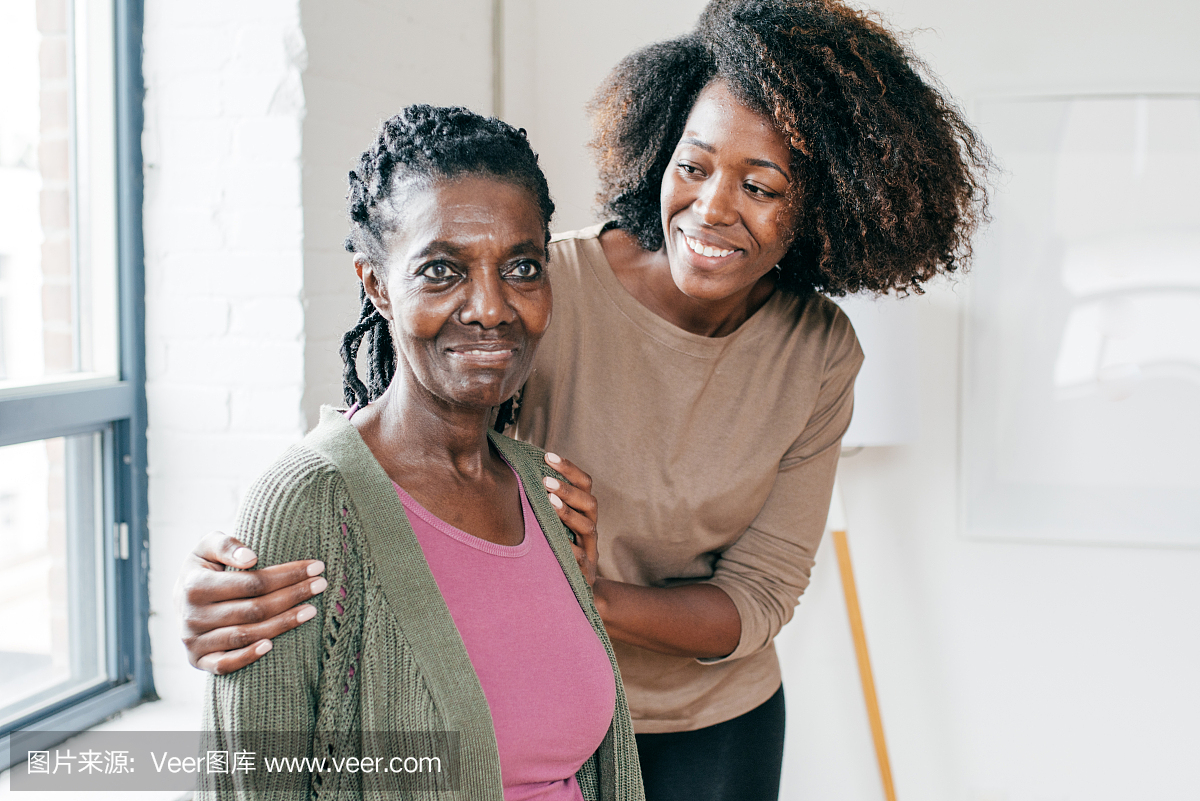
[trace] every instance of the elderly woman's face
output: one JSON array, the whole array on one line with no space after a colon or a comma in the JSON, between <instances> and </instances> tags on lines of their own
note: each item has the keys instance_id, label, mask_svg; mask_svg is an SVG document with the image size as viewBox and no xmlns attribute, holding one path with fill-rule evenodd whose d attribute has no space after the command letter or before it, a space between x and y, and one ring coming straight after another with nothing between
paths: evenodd
<instances>
[{"instance_id":1,"label":"elderly woman's face","mask_svg":"<svg viewBox=\"0 0 1200 801\"><path fill-rule=\"evenodd\" d=\"M402 222L399 230L386 237L387 259L380 271L360 259L357 263L369 295L384 317L391 321L398 359L397 374L406 372L431 395L455 406L492 407L511 397L527 379L537 345L551 319L551 287L545 271L546 257L543 219L536 200L527 189L490 177L472 175L399 189L395 200Z\"/></svg>"},{"instance_id":2,"label":"elderly woman's face","mask_svg":"<svg viewBox=\"0 0 1200 801\"><path fill-rule=\"evenodd\" d=\"M795 232L796 216L792 202L791 149L769 119L742 104L723 82L716 81L702 91L692 109L661 185L661 206L666 250L674 282L683 293L699 300L720 300L748 290L780 261L790 245Z\"/></svg>"}]
</instances>

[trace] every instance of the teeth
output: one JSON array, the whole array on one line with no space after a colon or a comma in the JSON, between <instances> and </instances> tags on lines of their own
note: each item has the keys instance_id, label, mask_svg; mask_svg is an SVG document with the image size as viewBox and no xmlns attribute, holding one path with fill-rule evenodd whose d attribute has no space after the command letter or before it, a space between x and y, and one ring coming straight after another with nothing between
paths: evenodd
<instances>
[{"instance_id":1,"label":"teeth","mask_svg":"<svg viewBox=\"0 0 1200 801\"><path fill-rule=\"evenodd\" d=\"M724 257L730 255L736 251L732 250L725 250L707 246L695 240L685 236L684 238L689 248L698 254L708 257Z\"/></svg>"}]
</instances>

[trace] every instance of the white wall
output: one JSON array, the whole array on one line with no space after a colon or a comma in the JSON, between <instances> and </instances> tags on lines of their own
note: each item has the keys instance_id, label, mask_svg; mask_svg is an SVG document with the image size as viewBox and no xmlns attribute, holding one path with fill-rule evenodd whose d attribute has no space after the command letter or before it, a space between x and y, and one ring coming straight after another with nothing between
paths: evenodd
<instances>
[{"instance_id":1,"label":"white wall","mask_svg":"<svg viewBox=\"0 0 1200 801\"><path fill-rule=\"evenodd\" d=\"M920 310L921 438L911 446L870 450L842 461L852 548L899 798L980 801L1191 799L1200 798L1200 690L1194 678L1200 653L1200 550L971 542L958 537L955 517L960 314L969 280L939 286L924 299L908 300ZM874 5L896 26L914 31L911 42L968 108L973 99L984 95L1200 91L1200 6L1190 2L952 2L948 0L882 0ZM784 799L881 799L832 550L825 546L802 610L782 640L791 721Z\"/></svg>"},{"instance_id":2,"label":"white wall","mask_svg":"<svg viewBox=\"0 0 1200 801\"><path fill-rule=\"evenodd\" d=\"M688 32L706 3L702 0L661 0L651 3L628 0L612 0L603 4L582 0L504 0L504 118L512 124L526 128L546 174L557 207L554 224L555 230L571 230L592 224L596 183L590 155L584 145L590 137L590 125L584 107L606 74L623 57L638 47Z\"/></svg>"},{"instance_id":3,"label":"white wall","mask_svg":"<svg viewBox=\"0 0 1200 801\"><path fill-rule=\"evenodd\" d=\"M151 0L145 8L144 69L146 88L144 133L147 374L151 560L151 634L156 683L164 697L194 696L199 674L184 666L170 591L183 557L204 531L230 527L241 492L281 451L303 433L304 348L302 222L300 171L304 101L301 84L305 50L297 0L188 3Z\"/></svg>"}]
</instances>

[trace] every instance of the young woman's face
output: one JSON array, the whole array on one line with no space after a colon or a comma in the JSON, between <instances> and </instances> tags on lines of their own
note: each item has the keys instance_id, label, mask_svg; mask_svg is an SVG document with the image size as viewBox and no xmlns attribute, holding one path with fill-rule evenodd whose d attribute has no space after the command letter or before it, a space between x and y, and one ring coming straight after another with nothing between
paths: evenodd
<instances>
[{"instance_id":1,"label":"young woman's face","mask_svg":"<svg viewBox=\"0 0 1200 801\"><path fill-rule=\"evenodd\" d=\"M387 257L380 271L361 257L355 262L373 303L391 324L398 358L397 374L406 372L432 396L452 405L479 408L496 406L511 397L527 379L537 345L550 321L552 301L546 266L544 224L537 201L527 189L491 177L473 175L400 188L394 201L401 219L400 229L385 238Z\"/></svg>"},{"instance_id":2,"label":"young woman's face","mask_svg":"<svg viewBox=\"0 0 1200 801\"><path fill-rule=\"evenodd\" d=\"M743 105L722 81L710 83L698 96L661 184L661 205L666 251L674 282L683 293L698 300L720 300L747 291L784 256L794 237L796 221L790 147L768 118Z\"/></svg>"}]
</instances>

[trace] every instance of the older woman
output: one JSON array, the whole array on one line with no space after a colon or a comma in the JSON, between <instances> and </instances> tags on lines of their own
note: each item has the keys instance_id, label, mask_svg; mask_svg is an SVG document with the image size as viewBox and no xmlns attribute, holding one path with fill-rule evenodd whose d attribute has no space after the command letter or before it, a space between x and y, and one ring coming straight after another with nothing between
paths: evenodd
<instances>
[{"instance_id":1,"label":"older woman","mask_svg":"<svg viewBox=\"0 0 1200 801\"><path fill-rule=\"evenodd\" d=\"M493 410L524 384L552 311L546 251L553 203L524 133L463 110L412 106L387 122L351 177L349 246L364 290L363 323L347 336L347 392L356 401L345 414L325 408L320 425L257 481L241 508L238 535L267 565L317 555L338 587L318 604L318 622L276 638L272 658L210 682L207 727L230 735L299 733L304 755L323 760L311 773L284 777L262 772L209 775L209 791L221 797L241 791L282 790L290 797L347 797L446 786L471 799L641 799L632 729L611 648L586 583L594 578L594 502L580 489L570 498L590 515L573 544L540 486L555 474L536 449L489 430ZM426 771L426 785L404 773L406 754L377 750L389 741L404 743L423 732L455 732L439 757L458 766L452 778ZM357 379L354 354L364 335L371 339L370 386Z\"/></svg>"},{"instance_id":2,"label":"older woman","mask_svg":"<svg viewBox=\"0 0 1200 801\"><path fill-rule=\"evenodd\" d=\"M850 421L853 384L862 356L847 318L824 295L858 291L920 291L922 283L963 263L982 208L986 151L949 101L919 76L913 56L871 17L830 0L717 0L706 10L692 34L635 52L615 68L592 104L606 224L554 239L556 314L514 412L517 437L573 458L595 478L594 493L605 510L595 601L617 651L634 721L648 799L774 798L778 791L784 724L780 671L772 643L806 587L825 520L843 432ZM256 640L295 625L299 612L286 609L314 591L302 562L270 576L267 599L249 608L233 589L196 579L187 610L192 658L231 668L256 658ZM211 568L232 561L237 542L211 536L195 554ZM563 462L562 475L586 487L583 470Z\"/></svg>"}]
</instances>

